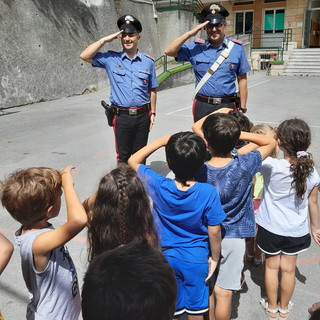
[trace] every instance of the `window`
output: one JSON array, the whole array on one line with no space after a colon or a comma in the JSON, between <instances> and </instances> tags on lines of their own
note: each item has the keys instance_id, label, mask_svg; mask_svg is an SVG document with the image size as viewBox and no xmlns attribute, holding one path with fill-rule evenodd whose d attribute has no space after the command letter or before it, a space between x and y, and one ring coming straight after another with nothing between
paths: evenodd
<instances>
[{"instance_id":1,"label":"window","mask_svg":"<svg viewBox=\"0 0 320 320\"><path fill-rule=\"evenodd\" d=\"M284 32L284 24L285 10L283 9L276 9L274 10L266 10L265 13L265 20L264 27L265 33L280 33Z\"/></svg>"},{"instance_id":2,"label":"window","mask_svg":"<svg viewBox=\"0 0 320 320\"><path fill-rule=\"evenodd\" d=\"M235 34L245 34L250 33L252 32L253 18L253 12L248 12L236 12L235 23Z\"/></svg>"}]
</instances>

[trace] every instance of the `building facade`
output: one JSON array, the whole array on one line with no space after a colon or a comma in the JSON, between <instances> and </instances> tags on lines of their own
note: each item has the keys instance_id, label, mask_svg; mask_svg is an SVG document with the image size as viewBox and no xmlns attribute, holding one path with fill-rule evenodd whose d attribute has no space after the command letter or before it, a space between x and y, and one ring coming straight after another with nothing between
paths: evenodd
<instances>
[{"instance_id":1,"label":"building facade","mask_svg":"<svg viewBox=\"0 0 320 320\"><path fill-rule=\"evenodd\" d=\"M284 37L295 43L295 47L300 48L320 47L320 0L285 0L281 1L271 0L253 0L249 1L241 0L235 0L231 1L217 1L221 4L229 11L227 35L244 34L251 34L252 40L252 47L261 48L273 48L281 46Z\"/></svg>"}]
</instances>

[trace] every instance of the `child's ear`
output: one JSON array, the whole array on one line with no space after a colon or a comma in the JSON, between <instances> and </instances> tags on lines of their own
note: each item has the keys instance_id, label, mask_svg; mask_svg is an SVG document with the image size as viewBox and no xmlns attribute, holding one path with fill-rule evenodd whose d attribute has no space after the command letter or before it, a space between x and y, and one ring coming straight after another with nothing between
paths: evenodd
<instances>
[{"instance_id":1,"label":"child's ear","mask_svg":"<svg viewBox=\"0 0 320 320\"><path fill-rule=\"evenodd\" d=\"M45 214L47 217L48 218L52 217L51 216L51 212L53 208L53 206L51 206L46 210Z\"/></svg>"}]
</instances>

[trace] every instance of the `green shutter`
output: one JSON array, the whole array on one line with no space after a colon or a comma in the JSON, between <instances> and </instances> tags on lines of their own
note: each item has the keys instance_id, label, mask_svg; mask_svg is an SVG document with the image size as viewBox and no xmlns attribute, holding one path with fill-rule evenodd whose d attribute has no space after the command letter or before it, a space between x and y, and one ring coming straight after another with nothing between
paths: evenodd
<instances>
[{"instance_id":1,"label":"green shutter","mask_svg":"<svg viewBox=\"0 0 320 320\"><path fill-rule=\"evenodd\" d=\"M284 28L284 13L282 12L280 13L276 13L275 28L275 30L283 30Z\"/></svg>"},{"instance_id":2,"label":"green shutter","mask_svg":"<svg viewBox=\"0 0 320 320\"><path fill-rule=\"evenodd\" d=\"M274 15L273 11L268 10L268 11L265 12L265 21L264 30L267 31L273 30L273 23Z\"/></svg>"}]
</instances>

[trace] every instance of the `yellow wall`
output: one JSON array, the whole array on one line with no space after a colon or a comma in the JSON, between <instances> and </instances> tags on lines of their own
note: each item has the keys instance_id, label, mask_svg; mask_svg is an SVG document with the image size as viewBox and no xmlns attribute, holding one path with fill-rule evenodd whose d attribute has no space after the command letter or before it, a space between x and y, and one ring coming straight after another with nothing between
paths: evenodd
<instances>
[{"instance_id":1,"label":"yellow wall","mask_svg":"<svg viewBox=\"0 0 320 320\"><path fill-rule=\"evenodd\" d=\"M264 9L268 9L285 8L285 28L291 28L293 36L292 41L297 42L297 47L301 49L302 41L302 37L304 21L304 10L308 5L308 0L291 0L281 1L269 3L264 3L263 0L254 0L252 4L239 4L239 5L232 3L235 1L216 1L225 7L229 11L230 15L227 19L229 23L226 32L227 35L234 35L234 29L235 11L247 11L252 10L254 12L253 21L253 30L261 30L264 28L263 23L263 15ZM210 2L206 2L205 4L212 3Z\"/></svg>"}]
</instances>

